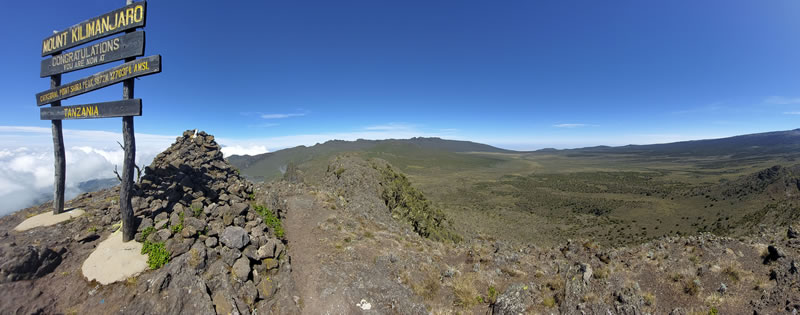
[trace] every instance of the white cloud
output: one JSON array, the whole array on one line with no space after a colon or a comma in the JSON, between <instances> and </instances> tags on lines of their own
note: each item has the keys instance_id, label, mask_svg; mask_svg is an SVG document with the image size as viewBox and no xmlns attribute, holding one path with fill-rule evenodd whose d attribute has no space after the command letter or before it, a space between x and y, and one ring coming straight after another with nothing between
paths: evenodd
<instances>
[{"instance_id":1,"label":"white cloud","mask_svg":"<svg viewBox=\"0 0 800 315\"><path fill-rule=\"evenodd\" d=\"M784 112L784 114L789 115L800 115L800 111L795 111L791 112Z\"/></svg>"},{"instance_id":2,"label":"white cloud","mask_svg":"<svg viewBox=\"0 0 800 315\"><path fill-rule=\"evenodd\" d=\"M50 128L23 126L0 126L0 201L0 216L52 199L54 175L54 157L52 145L52 137ZM101 131L64 129L64 135L66 164L66 200L71 199L81 192L77 185L83 182L94 179L114 178L113 170L115 166L121 169L123 152L116 141L122 141L121 133ZM141 166L149 164L156 155L165 149L174 141L175 137L136 133L137 154L136 163Z\"/></svg>"},{"instance_id":3,"label":"white cloud","mask_svg":"<svg viewBox=\"0 0 800 315\"><path fill-rule=\"evenodd\" d=\"M773 96L766 98L764 101L765 103L781 105L800 104L800 98L791 98L780 96Z\"/></svg>"},{"instance_id":4,"label":"white cloud","mask_svg":"<svg viewBox=\"0 0 800 315\"><path fill-rule=\"evenodd\" d=\"M557 124L553 125L553 127L562 128L573 128L584 127L588 126L587 124L577 123L566 123L562 124Z\"/></svg>"},{"instance_id":5,"label":"white cloud","mask_svg":"<svg viewBox=\"0 0 800 315\"><path fill-rule=\"evenodd\" d=\"M242 145L233 145L231 146L222 146L221 150L224 156L227 157L233 155L256 155L265 153L269 152L265 145L248 145L250 146Z\"/></svg>"},{"instance_id":6,"label":"white cloud","mask_svg":"<svg viewBox=\"0 0 800 315\"><path fill-rule=\"evenodd\" d=\"M291 113L287 114L261 114L261 118L266 119L279 119L293 117L305 116L305 113Z\"/></svg>"}]
</instances>

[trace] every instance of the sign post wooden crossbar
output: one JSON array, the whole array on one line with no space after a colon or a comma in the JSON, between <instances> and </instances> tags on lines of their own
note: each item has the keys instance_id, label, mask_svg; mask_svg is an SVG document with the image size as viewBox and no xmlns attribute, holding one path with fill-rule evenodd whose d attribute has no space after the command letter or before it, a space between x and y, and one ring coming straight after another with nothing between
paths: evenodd
<instances>
[{"instance_id":1,"label":"sign post wooden crossbar","mask_svg":"<svg viewBox=\"0 0 800 315\"><path fill-rule=\"evenodd\" d=\"M36 94L36 106L51 105L40 109L40 119L51 120L53 137L55 162L55 176L53 212L57 214L64 211L64 192L66 167L62 125L63 120L73 120L116 117L122 117L122 130L124 145L124 155L120 189L120 215L123 222L122 234L124 242L133 240L136 230L131 200L133 188L133 171L135 164L135 142L133 117L142 115L142 99L134 99L134 78L161 72L161 56L157 55L136 59L144 55L145 39L144 32L135 30L145 26L146 16L146 1L136 2L126 0L126 6L97 17L87 20L44 39L42 43L42 56L53 55L41 61L40 77L50 76L50 89ZM123 91L122 100L69 106L61 106L62 100L113 85L123 82ZM124 59L124 64L97 73L88 77L61 85L61 74L99 65ZM124 35L102 41L98 43L67 52L65 50L121 32L125 32Z\"/></svg>"},{"instance_id":2,"label":"sign post wooden crossbar","mask_svg":"<svg viewBox=\"0 0 800 315\"><path fill-rule=\"evenodd\" d=\"M42 48L41 55L42 57L60 52L67 49L92 41L128 30L145 26L146 18L146 1L128 4L124 7L85 21L79 23L65 30L56 33L44 39L42 43Z\"/></svg>"},{"instance_id":3,"label":"sign post wooden crossbar","mask_svg":"<svg viewBox=\"0 0 800 315\"><path fill-rule=\"evenodd\" d=\"M157 55L133 60L115 67L95 74L36 94L37 104L39 106L79 95L115 84L133 78L157 73L161 72L161 55Z\"/></svg>"},{"instance_id":4,"label":"sign post wooden crossbar","mask_svg":"<svg viewBox=\"0 0 800 315\"><path fill-rule=\"evenodd\" d=\"M54 74L65 73L99 65L124 59L130 57L138 57L144 54L145 32L135 32L130 34L109 39L90 46L85 47L72 51L55 55L49 58L42 60L41 64L40 77L46 77Z\"/></svg>"},{"instance_id":5,"label":"sign post wooden crossbar","mask_svg":"<svg viewBox=\"0 0 800 315\"><path fill-rule=\"evenodd\" d=\"M96 103L78 105L54 107L44 107L40 108L40 120L65 120L82 119L105 118L131 116L141 116L142 109L142 105L141 99L132 99L128 100Z\"/></svg>"}]
</instances>

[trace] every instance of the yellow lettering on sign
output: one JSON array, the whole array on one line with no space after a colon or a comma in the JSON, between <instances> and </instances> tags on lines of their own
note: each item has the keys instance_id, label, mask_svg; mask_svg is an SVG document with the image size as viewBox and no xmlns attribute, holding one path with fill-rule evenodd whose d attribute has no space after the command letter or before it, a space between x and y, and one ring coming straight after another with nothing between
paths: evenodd
<instances>
[{"instance_id":1,"label":"yellow lettering on sign","mask_svg":"<svg viewBox=\"0 0 800 315\"><path fill-rule=\"evenodd\" d=\"M142 5L138 5L134 8L135 12L134 14L135 20L135 22L138 23L142 22L144 18L144 6Z\"/></svg>"},{"instance_id":2,"label":"yellow lettering on sign","mask_svg":"<svg viewBox=\"0 0 800 315\"><path fill-rule=\"evenodd\" d=\"M135 64L134 72L137 72L149 70L148 62L146 61L141 63Z\"/></svg>"},{"instance_id":3,"label":"yellow lettering on sign","mask_svg":"<svg viewBox=\"0 0 800 315\"><path fill-rule=\"evenodd\" d=\"M44 102L55 98L58 97L58 93L57 91L53 91L46 94L40 96L40 102Z\"/></svg>"},{"instance_id":4,"label":"yellow lettering on sign","mask_svg":"<svg viewBox=\"0 0 800 315\"><path fill-rule=\"evenodd\" d=\"M62 32L62 33L44 40L42 49L43 53L47 53L57 49L65 45L66 45L67 36L67 32Z\"/></svg>"},{"instance_id":5,"label":"yellow lettering on sign","mask_svg":"<svg viewBox=\"0 0 800 315\"><path fill-rule=\"evenodd\" d=\"M117 26L123 26L127 25L123 12L119 12L116 17L116 22Z\"/></svg>"},{"instance_id":6,"label":"yellow lettering on sign","mask_svg":"<svg viewBox=\"0 0 800 315\"><path fill-rule=\"evenodd\" d=\"M126 10L126 24L129 24L134 23L134 9L132 8L130 8Z\"/></svg>"}]
</instances>

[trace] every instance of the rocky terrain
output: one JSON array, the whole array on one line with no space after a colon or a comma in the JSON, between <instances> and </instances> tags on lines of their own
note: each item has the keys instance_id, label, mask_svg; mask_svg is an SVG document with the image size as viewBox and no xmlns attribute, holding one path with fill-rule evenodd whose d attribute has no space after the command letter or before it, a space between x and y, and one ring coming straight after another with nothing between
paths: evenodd
<instances>
[{"instance_id":1,"label":"rocky terrain","mask_svg":"<svg viewBox=\"0 0 800 315\"><path fill-rule=\"evenodd\" d=\"M243 178L223 158L213 136L189 130L147 167L137 184L134 211L140 222L136 239L149 250L151 269L133 278L106 286L85 280L79 268L97 244L119 226L118 193L114 188L80 195L67 204L88 211L85 215L56 226L17 232L11 230L28 216L50 210L48 203L0 218L0 312L12 314L50 313L211 314L451 314L789 314L800 308L797 263L800 259L800 232L779 225L755 225L750 236L733 238L708 234L664 237L629 247L601 246L589 239L564 240L559 246L543 247L533 244L499 240L485 234L465 239L451 228L452 223L403 176L384 161L340 154L331 159L324 175L309 182L301 171L289 166L283 180L254 185Z\"/></svg>"}]
</instances>

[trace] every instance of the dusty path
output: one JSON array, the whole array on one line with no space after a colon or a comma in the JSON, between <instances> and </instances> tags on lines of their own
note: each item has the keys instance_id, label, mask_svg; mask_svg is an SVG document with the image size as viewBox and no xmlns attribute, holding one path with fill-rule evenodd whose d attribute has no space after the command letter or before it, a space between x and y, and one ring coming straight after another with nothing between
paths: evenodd
<instances>
[{"instance_id":1,"label":"dusty path","mask_svg":"<svg viewBox=\"0 0 800 315\"><path fill-rule=\"evenodd\" d=\"M304 195L298 195L287 198L287 213L285 221L286 236L292 261L292 276L300 295L300 303L303 314L348 314L357 313L362 310L347 304L348 299L341 291L329 289L333 284L324 270L324 253L330 252L330 248L324 248L326 243L322 232L316 227L327 218L327 211L318 205L312 196Z\"/></svg>"}]
</instances>

